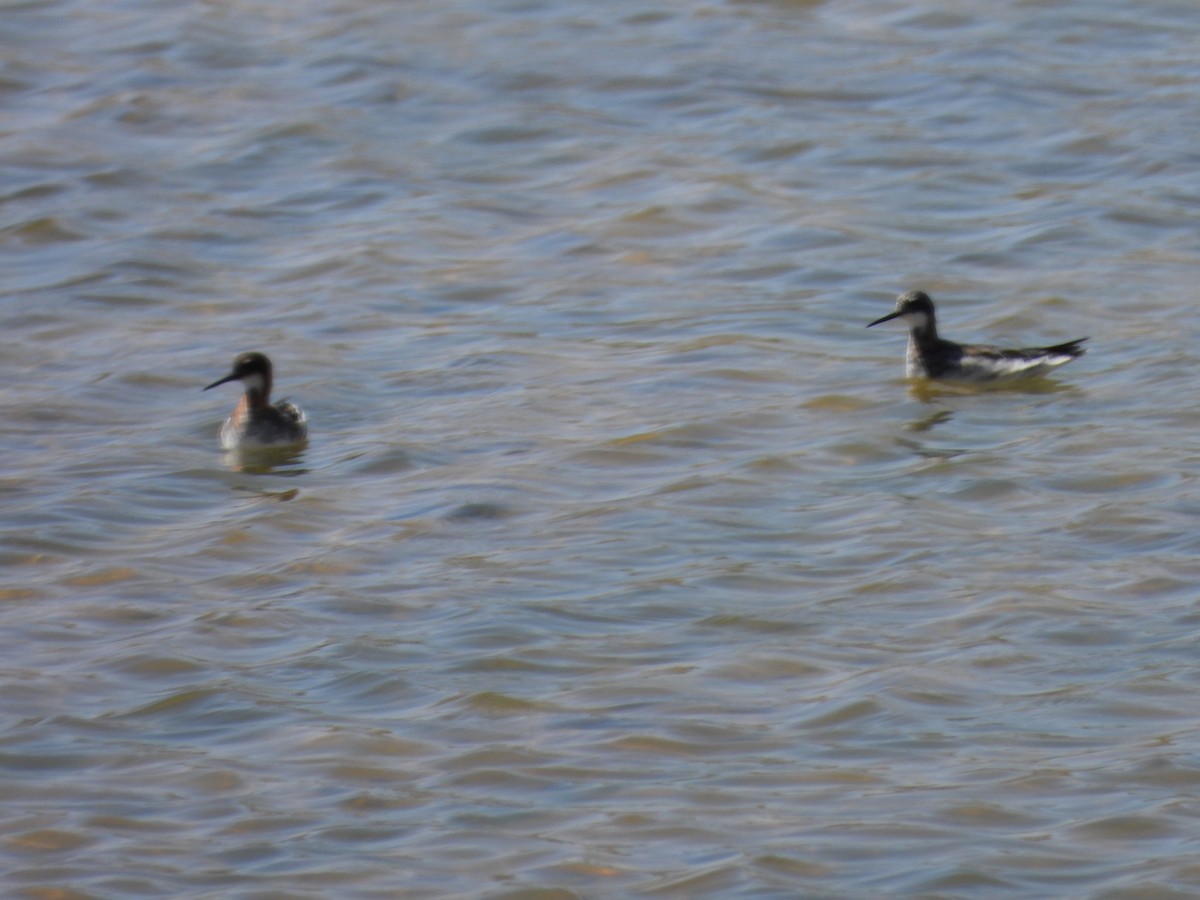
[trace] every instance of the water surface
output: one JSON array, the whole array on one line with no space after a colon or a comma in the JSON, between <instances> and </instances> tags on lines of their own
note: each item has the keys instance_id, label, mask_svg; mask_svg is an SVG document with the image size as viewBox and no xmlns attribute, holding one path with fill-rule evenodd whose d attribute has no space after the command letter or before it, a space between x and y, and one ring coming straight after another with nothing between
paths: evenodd
<instances>
[{"instance_id":1,"label":"water surface","mask_svg":"<svg viewBox=\"0 0 1200 900\"><path fill-rule=\"evenodd\" d=\"M0 39L0 237L4 380L1 437L0 883L11 897L568 897L1185 896L1197 893L1197 588L1196 241L1195 52L1200 13L1189 4L792 2L210 3L35 1L7 4ZM986 393L913 388L903 381L903 334L863 327L913 287L934 294L947 336L998 343L1055 343L1089 334L1091 352L1051 382ZM307 409L313 436L304 453L264 468L222 455L215 434L237 391L199 391L249 348L272 355L279 391Z\"/></svg>"}]
</instances>

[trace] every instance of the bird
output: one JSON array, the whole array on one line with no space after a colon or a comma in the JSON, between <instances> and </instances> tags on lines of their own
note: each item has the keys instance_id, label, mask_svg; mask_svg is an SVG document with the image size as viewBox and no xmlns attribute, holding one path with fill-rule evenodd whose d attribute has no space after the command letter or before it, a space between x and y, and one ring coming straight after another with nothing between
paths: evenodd
<instances>
[{"instance_id":1,"label":"bird","mask_svg":"<svg viewBox=\"0 0 1200 900\"><path fill-rule=\"evenodd\" d=\"M206 386L205 391L231 381L241 381L245 392L232 414L224 423L220 431L220 444L223 449L228 450L291 446L303 443L307 437L307 417L299 407L288 401L281 401L273 405L269 403L272 384L272 365L267 356L259 352L248 352L237 355L229 374Z\"/></svg>"},{"instance_id":2,"label":"bird","mask_svg":"<svg viewBox=\"0 0 1200 900\"><path fill-rule=\"evenodd\" d=\"M1086 349L1081 346L1087 337L1051 346L1031 348L1007 349L984 345L960 344L938 336L934 305L929 295L921 291L907 291L898 297L894 311L868 324L867 328L894 319L901 319L910 329L906 360L907 377L966 382L994 382L1041 376L1083 355Z\"/></svg>"}]
</instances>

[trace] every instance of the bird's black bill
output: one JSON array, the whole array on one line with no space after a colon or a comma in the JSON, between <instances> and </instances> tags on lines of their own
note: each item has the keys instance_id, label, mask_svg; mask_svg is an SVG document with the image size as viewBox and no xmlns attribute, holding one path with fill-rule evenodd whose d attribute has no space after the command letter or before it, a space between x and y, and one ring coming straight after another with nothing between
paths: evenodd
<instances>
[{"instance_id":1,"label":"bird's black bill","mask_svg":"<svg viewBox=\"0 0 1200 900\"><path fill-rule=\"evenodd\" d=\"M871 327L896 318L902 314L901 311L894 311L868 324L866 327Z\"/></svg>"},{"instance_id":2,"label":"bird's black bill","mask_svg":"<svg viewBox=\"0 0 1200 900\"><path fill-rule=\"evenodd\" d=\"M202 389L204 391L220 385L237 379L238 376L231 372L230 374L216 381Z\"/></svg>"}]
</instances>

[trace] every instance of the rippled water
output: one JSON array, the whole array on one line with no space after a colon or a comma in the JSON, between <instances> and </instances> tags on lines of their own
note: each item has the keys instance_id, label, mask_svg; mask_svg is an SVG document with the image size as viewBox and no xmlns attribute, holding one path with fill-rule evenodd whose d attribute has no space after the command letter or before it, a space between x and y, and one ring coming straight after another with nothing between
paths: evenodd
<instances>
[{"instance_id":1,"label":"rippled water","mask_svg":"<svg viewBox=\"0 0 1200 900\"><path fill-rule=\"evenodd\" d=\"M1187 2L719 2L164 3L31 0L4 5L0 44L0 237L4 383L1 392L0 884L11 897L565 897L1190 896L1199 893L1198 527L1195 292L1200 206L1194 126L1200 9ZM1015 390L965 392L907 386L902 332L862 328L916 286L932 292L951 338L1045 344L1090 334L1090 353L1053 380ZM299 457L251 467L220 453L215 434L237 391L199 391L248 348L273 356L279 390L307 407L313 440Z\"/></svg>"}]
</instances>

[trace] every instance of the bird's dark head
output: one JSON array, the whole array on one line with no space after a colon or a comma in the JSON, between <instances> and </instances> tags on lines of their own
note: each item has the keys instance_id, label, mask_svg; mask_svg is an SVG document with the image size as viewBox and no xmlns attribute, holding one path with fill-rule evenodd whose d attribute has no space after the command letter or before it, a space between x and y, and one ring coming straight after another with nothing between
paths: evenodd
<instances>
[{"instance_id":1,"label":"bird's dark head","mask_svg":"<svg viewBox=\"0 0 1200 900\"><path fill-rule=\"evenodd\" d=\"M270 360L263 354L258 352L248 352L240 355L236 358L229 374L205 387L206 390L231 381L242 381L247 390L254 390L265 393L270 390L272 368Z\"/></svg>"},{"instance_id":2,"label":"bird's dark head","mask_svg":"<svg viewBox=\"0 0 1200 900\"><path fill-rule=\"evenodd\" d=\"M891 320L900 319L911 328L921 330L925 329L932 325L935 320L934 306L930 297L922 291L908 291L898 297L894 311L870 323L867 328Z\"/></svg>"}]
</instances>

